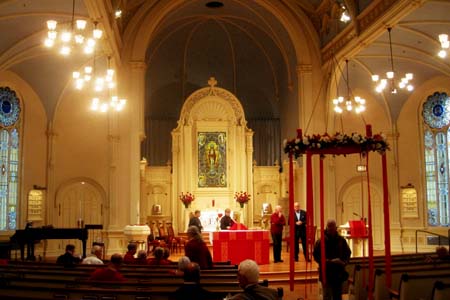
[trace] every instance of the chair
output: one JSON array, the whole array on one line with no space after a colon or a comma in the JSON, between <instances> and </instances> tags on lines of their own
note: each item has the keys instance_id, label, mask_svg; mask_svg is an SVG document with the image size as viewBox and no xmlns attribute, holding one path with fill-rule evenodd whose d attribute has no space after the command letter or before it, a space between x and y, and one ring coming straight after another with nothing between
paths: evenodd
<instances>
[{"instance_id":1,"label":"chair","mask_svg":"<svg viewBox=\"0 0 450 300\"><path fill-rule=\"evenodd\" d=\"M156 230L156 224L154 221L150 226L149 224L150 229L150 233L147 238L147 255L151 254L154 250L155 248L160 246L159 234L159 230Z\"/></svg>"},{"instance_id":2,"label":"chair","mask_svg":"<svg viewBox=\"0 0 450 300\"><path fill-rule=\"evenodd\" d=\"M170 224L167 224L167 235L166 242L168 247L171 252L178 252L178 249L180 238L175 236L174 230L172 224L168 223Z\"/></svg>"}]
</instances>

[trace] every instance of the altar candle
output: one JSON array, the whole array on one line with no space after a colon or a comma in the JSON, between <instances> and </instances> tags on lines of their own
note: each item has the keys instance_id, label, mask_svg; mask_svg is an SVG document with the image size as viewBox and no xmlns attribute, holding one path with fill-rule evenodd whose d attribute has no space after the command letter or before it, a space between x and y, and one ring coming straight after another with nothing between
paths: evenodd
<instances>
[{"instance_id":1,"label":"altar candle","mask_svg":"<svg viewBox=\"0 0 450 300\"><path fill-rule=\"evenodd\" d=\"M215 205L215 201L216 200L212 199L212 207L216 206Z\"/></svg>"}]
</instances>

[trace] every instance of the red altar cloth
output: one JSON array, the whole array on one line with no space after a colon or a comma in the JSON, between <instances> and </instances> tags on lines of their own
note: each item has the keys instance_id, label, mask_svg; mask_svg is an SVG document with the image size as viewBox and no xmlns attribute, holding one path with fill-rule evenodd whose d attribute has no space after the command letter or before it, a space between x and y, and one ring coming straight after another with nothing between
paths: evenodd
<instances>
[{"instance_id":1,"label":"red altar cloth","mask_svg":"<svg viewBox=\"0 0 450 300\"><path fill-rule=\"evenodd\" d=\"M230 230L246 230L248 229L244 224L240 223L234 223L230 228Z\"/></svg>"},{"instance_id":2,"label":"red altar cloth","mask_svg":"<svg viewBox=\"0 0 450 300\"><path fill-rule=\"evenodd\" d=\"M254 260L259 264L268 264L269 260L270 246L269 231L265 230L229 230L225 231L213 232L213 261L225 261L230 260L232 264L237 264L246 259L250 259Z\"/></svg>"}]
</instances>

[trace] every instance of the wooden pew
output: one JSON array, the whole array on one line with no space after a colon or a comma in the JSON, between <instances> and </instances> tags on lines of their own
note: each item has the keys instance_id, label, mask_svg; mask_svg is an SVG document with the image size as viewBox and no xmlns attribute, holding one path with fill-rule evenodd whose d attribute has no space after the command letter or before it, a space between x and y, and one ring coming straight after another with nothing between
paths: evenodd
<instances>
[{"instance_id":1,"label":"wooden pew","mask_svg":"<svg viewBox=\"0 0 450 300\"><path fill-rule=\"evenodd\" d=\"M448 273L430 274L417 275L413 274L403 274L401 277L400 284L398 290L392 289L391 288L390 293L391 299L410 300L414 300L418 299L423 300L431 300L433 288L435 281L439 280L445 283L450 283L450 269Z\"/></svg>"},{"instance_id":2,"label":"wooden pew","mask_svg":"<svg viewBox=\"0 0 450 300\"><path fill-rule=\"evenodd\" d=\"M445 283L441 281L436 281L434 284L432 294L431 300L446 300L450 299L450 283Z\"/></svg>"},{"instance_id":3,"label":"wooden pew","mask_svg":"<svg viewBox=\"0 0 450 300\"><path fill-rule=\"evenodd\" d=\"M391 269L391 287L397 289L400 284L401 276L406 273L409 274L438 274L442 273L444 274L450 272L449 264L439 264L435 265L414 265L397 268L395 267ZM373 295L375 300L385 300L390 299L389 289L387 288L385 278L385 271L381 269L377 269L375 272L375 278Z\"/></svg>"},{"instance_id":4,"label":"wooden pew","mask_svg":"<svg viewBox=\"0 0 450 300\"><path fill-rule=\"evenodd\" d=\"M349 286L348 288L349 300L367 299L367 291L369 279L369 266L368 262L365 264L356 265L349 279ZM392 263L391 268L393 269L412 268L416 267L421 268L427 266L432 267L437 263L433 262L425 262L422 256L422 260L399 260ZM374 270L379 269L384 269L385 263L381 261L376 261L378 262L374 262ZM449 266L448 262L446 266ZM375 279L375 273L374 276Z\"/></svg>"}]
</instances>

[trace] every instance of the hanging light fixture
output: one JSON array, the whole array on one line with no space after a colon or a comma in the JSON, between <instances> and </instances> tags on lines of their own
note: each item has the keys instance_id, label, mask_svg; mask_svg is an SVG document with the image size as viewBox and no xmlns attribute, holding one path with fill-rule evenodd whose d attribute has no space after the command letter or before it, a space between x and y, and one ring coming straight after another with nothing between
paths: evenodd
<instances>
[{"instance_id":1,"label":"hanging light fixture","mask_svg":"<svg viewBox=\"0 0 450 300\"><path fill-rule=\"evenodd\" d=\"M352 97L349 80L348 61L346 59L346 79L344 78L346 82L347 92L346 99L342 96L338 96L338 97L332 100L334 107L334 111L337 113L343 113L344 109L349 112L353 110L358 114L366 110L365 106L366 100L358 96Z\"/></svg>"},{"instance_id":2,"label":"hanging light fixture","mask_svg":"<svg viewBox=\"0 0 450 300\"><path fill-rule=\"evenodd\" d=\"M87 31L86 29L88 21L81 19L75 20L75 0L72 0L72 15L70 24L63 24L57 29L58 23L56 20L47 20L47 37L44 42L44 46L48 48L58 47L60 55L67 56L71 54L74 47L79 46L85 54L92 54L96 45L96 41L102 37L103 33L98 27L98 22L93 22L92 36L87 36Z\"/></svg>"},{"instance_id":3,"label":"hanging light fixture","mask_svg":"<svg viewBox=\"0 0 450 300\"><path fill-rule=\"evenodd\" d=\"M115 78L114 80L115 71L110 64L111 57L108 57L108 62L106 71L104 76L96 76L95 67L95 55L94 58L94 67L90 70L93 71L93 81L91 73L86 73L86 69L91 67L84 67L85 74L81 76L80 72L73 72L73 76L75 81L75 86L77 89L80 84L83 88L85 82L92 81L93 89L93 93L94 95L91 102L91 109L95 111L105 112L109 110L110 108L117 111L121 111L124 107L126 103L126 99L120 98L115 94L116 88ZM89 80L85 81L86 77L90 78Z\"/></svg>"},{"instance_id":4,"label":"hanging light fixture","mask_svg":"<svg viewBox=\"0 0 450 300\"><path fill-rule=\"evenodd\" d=\"M350 22L351 18L346 7L344 3L337 2L337 3L340 7L340 12L341 10L340 17L340 21L344 23Z\"/></svg>"},{"instance_id":5,"label":"hanging light fixture","mask_svg":"<svg viewBox=\"0 0 450 300\"><path fill-rule=\"evenodd\" d=\"M376 83L376 87L375 90L379 93L383 92L384 89L389 86L390 91L393 95L397 93L397 87L401 89L405 89L408 91L412 91L414 88L410 82L413 78L413 73L406 73L404 77L399 81L396 80L396 75L394 69L394 64L392 48L391 33L392 28L388 28L389 44L390 50L390 54L391 70L386 73L386 78L380 78L380 76L376 74L372 75L372 81Z\"/></svg>"},{"instance_id":6,"label":"hanging light fixture","mask_svg":"<svg viewBox=\"0 0 450 300\"><path fill-rule=\"evenodd\" d=\"M447 52L449 48L450 44L449 40L448 39L448 35L446 34L440 34L439 37L439 41L441 45L441 49L438 53L438 55L440 58L444 58L447 56Z\"/></svg>"}]
</instances>

